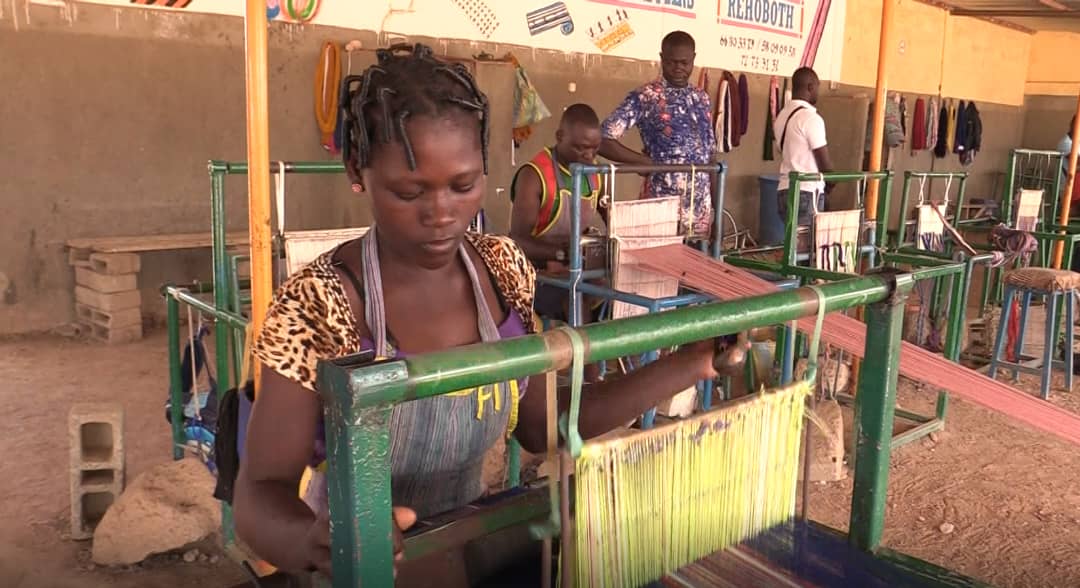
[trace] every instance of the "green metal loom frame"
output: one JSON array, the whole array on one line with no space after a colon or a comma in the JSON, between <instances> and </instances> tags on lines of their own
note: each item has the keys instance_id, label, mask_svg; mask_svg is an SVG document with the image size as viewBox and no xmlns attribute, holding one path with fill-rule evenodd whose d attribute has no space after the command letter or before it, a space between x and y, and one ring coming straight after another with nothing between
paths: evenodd
<instances>
[{"instance_id":1,"label":"green metal loom frame","mask_svg":"<svg viewBox=\"0 0 1080 588\"><path fill-rule=\"evenodd\" d=\"M566 334L554 331L491 343L475 345L397 360L360 364L355 357L319 363L318 386L324 399L327 436L334 587L391 586L393 570L389 418L394 405L489 383L535 375L570 366L570 342ZM872 552L878 549L884 525L892 427L894 417L904 302L916 280L914 275L887 270L819 286L828 313L868 304L865 356L855 401L857 439L849 541L854 548ZM708 304L585 326L577 331L586 344L585 362L593 362L786 322L817 313L817 297L808 287L755 297ZM406 537L406 557L450 548L475 538L546 517L549 506L540 488L497 506L473 513L422 534Z\"/></svg>"},{"instance_id":2,"label":"green metal loom frame","mask_svg":"<svg viewBox=\"0 0 1080 588\"><path fill-rule=\"evenodd\" d=\"M791 173L787 197L788 203L783 246L728 253L724 259L729 264L746 269L797 277L805 284L815 280L837 281L850 279L852 274L823 271L815 268L798 265L798 210L799 188L801 182L823 180L836 183L880 181L876 219L869 226L868 242L860 247L860 258L865 258L871 268L880 265L891 267L905 265L916 269L912 274L915 280L935 280L935 292L943 291L942 282L946 279L951 281L949 296L955 300L966 300L974 264L989 261L991 255L980 256L958 262L946 256L936 256L915 248L893 251L886 249L890 241L888 232L893 176L892 171L872 172ZM896 410L896 417L915 423L915 426L892 437L892 447L898 447L944 429L948 405L948 394L939 390L934 415L924 415L901 409ZM945 356L952 361L959 361L965 305L952 304L948 312ZM744 255L782 249L783 255L781 262L777 263L748 258ZM854 397L849 394L837 394L837 399L849 405L854 404ZM790 381L792 375L785 370L792 362L784 358L785 373L781 377L782 382ZM785 355L794 353L794 347L778 342L777 349L783 348Z\"/></svg>"}]
</instances>

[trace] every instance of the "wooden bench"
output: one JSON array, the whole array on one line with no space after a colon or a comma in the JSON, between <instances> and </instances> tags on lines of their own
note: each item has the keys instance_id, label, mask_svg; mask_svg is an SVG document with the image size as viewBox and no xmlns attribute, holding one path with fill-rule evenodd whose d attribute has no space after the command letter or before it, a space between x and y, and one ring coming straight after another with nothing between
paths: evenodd
<instances>
[{"instance_id":1,"label":"wooden bench","mask_svg":"<svg viewBox=\"0 0 1080 588\"><path fill-rule=\"evenodd\" d=\"M67 242L69 263L75 271L75 308L77 320L87 326L94 338L110 343L131 342L142 338L141 296L138 287L138 274L141 268L139 254L147 252L207 248L212 246L212 236L208 233L189 233L146 236L132 236L72 239ZM248 236L246 232L226 234L226 246L245 246L248 242Z\"/></svg>"}]
</instances>

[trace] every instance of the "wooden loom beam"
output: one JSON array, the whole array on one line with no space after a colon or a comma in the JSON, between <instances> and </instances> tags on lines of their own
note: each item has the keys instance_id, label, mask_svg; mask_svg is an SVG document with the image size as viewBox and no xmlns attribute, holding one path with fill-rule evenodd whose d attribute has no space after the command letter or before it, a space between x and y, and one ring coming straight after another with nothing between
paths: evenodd
<instances>
[{"instance_id":1,"label":"wooden loom beam","mask_svg":"<svg viewBox=\"0 0 1080 588\"><path fill-rule=\"evenodd\" d=\"M269 177L268 88L267 16L265 0L247 0L245 15L245 53L247 153L248 168L248 206L250 245L251 299L251 329L254 334L259 333L272 297L271 227ZM257 394L260 387L259 365L256 361L253 375Z\"/></svg>"}]
</instances>

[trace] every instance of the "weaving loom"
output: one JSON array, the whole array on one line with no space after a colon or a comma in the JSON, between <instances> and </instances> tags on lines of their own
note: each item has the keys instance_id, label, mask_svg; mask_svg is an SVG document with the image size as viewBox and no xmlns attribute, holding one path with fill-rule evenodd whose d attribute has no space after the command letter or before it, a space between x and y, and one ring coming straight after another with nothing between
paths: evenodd
<instances>
[{"instance_id":1,"label":"weaving loom","mask_svg":"<svg viewBox=\"0 0 1080 588\"><path fill-rule=\"evenodd\" d=\"M683 239L678 233L679 197L664 198L611 203L609 218L609 235L611 284L614 290L654 299L658 299L677 295L679 288L678 280L641 269L626 260L627 253L637 249L682 243ZM611 319L625 318L648 312L648 308L616 300L612 304Z\"/></svg>"},{"instance_id":2,"label":"weaving loom","mask_svg":"<svg viewBox=\"0 0 1080 588\"><path fill-rule=\"evenodd\" d=\"M795 513L796 484L804 404L813 386L806 380L781 390L759 394L724 407L626 437L585 444L576 462L574 532L576 536L576 586L640 586L659 579L665 574L714 552L732 546L791 519Z\"/></svg>"},{"instance_id":3,"label":"weaving loom","mask_svg":"<svg viewBox=\"0 0 1080 588\"><path fill-rule=\"evenodd\" d=\"M859 382L855 487L848 547L823 537L808 546L805 542L818 528L788 523L793 515L798 443L806 384L764 393L688 420L628 437L582 443L576 432L577 413L573 401L561 427L570 452L578 454L574 524L538 527L561 532L564 547L578 556L562 568L564 581L577 578L579 586L645 586L658 579L665 586L714 586L718 583L693 580L738 564L742 569L719 572L733 586L877 586L825 581L823 573L848 580L861 577L903 579L887 585L960 586L955 576L923 564L918 575L870 553L881 539L890 447L888 440L896 387L895 364L903 297L910 288L910 278L870 276L821 285L816 292L800 290L697 306L590 325L580 330L565 329L374 364L357 364L354 357L320 364L318 388L324 399L328 439L331 536L335 587L390 585L393 567L388 416L395 405L507 378L512 379L572 367L573 378L580 384L583 364L793 320L817 312L819 317L869 301L865 355L882 369L864 369ZM543 500L544 489L516 491L436 524L421 524L422 532L405 537L406 557L455 547L475 538L541 519L569 521L569 479L564 473L557 499ZM745 584L749 568L770 582ZM792 563L791 545L798 546L799 562ZM582 554L597 555L583 566Z\"/></svg>"}]
</instances>

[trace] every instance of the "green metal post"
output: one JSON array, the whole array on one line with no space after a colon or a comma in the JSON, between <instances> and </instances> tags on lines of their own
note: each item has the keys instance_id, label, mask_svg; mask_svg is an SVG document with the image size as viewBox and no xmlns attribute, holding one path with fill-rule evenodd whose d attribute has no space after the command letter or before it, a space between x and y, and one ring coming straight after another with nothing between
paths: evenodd
<instances>
[{"instance_id":1,"label":"green metal post","mask_svg":"<svg viewBox=\"0 0 1080 588\"><path fill-rule=\"evenodd\" d=\"M170 296L166 296L170 394L170 415L172 434L173 456L175 460L183 459L186 436L183 426L183 400L179 322L179 304L176 298Z\"/></svg>"},{"instance_id":2,"label":"green metal post","mask_svg":"<svg viewBox=\"0 0 1080 588\"><path fill-rule=\"evenodd\" d=\"M389 362L362 373L351 374L337 370L326 370L320 365L320 388L325 404L327 454L332 466L328 468L332 567L335 587L348 588L359 586L393 586L393 534L390 457L390 430L391 404L363 408L353 401L352 389L354 385L366 391L387 393L391 396L403 395L408 378L402 362Z\"/></svg>"},{"instance_id":3,"label":"green metal post","mask_svg":"<svg viewBox=\"0 0 1080 588\"><path fill-rule=\"evenodd\" d=\"M1006 226L1011 226L1013 222L1013 198L1015 190L1017 150L1012 150L1009 154L1007 165L1007 171L1003 197L1001 201L1003 209L998 211Z\"/></svg>"},{"instance_id":4,"label":"green metal post","mask_svg":"<svg viewBox=\"0 0 1080 588\"><path fill-rule=\"evenodd\" d=\"M960 176L960 183L958 187L956 211L952 218L952 222L954 226L958 226L958 222L960 218L961 211L966 202L966 184L968 177L966 173ZM948 212L946 209L945 214L948 219Z\"/></svg>"},{"instance_id":5,"label":"green metal post","mask_svg":"<svg viewBox=\"0 0 1080 588\"><path fill-rule=\"evenodd\" d=\"M894 249L898 249L906 244L907 230L909 220L907 211L909 204L909 193L911 181L914 176L914 172L907 171L904 175L899 211L899 219L897 232L893 247ZM889 225L886 220L886 227Z\"/></svg>"},{"instance_id":6,"label":"green metal post","mask_svg":"<svg viewBox=\"0 0 1080 588\"><path fill-rule=\"evenodd\" d=\"M789 175L789 187L787 195L788 209L785 221L785 232L784 247L785 255L783 263L791 268L797 265L798 221L798 208L800 197L800 189L799 174L792 171Z\"/></svg>"},{"instance_id":7,"label":"green metal post","mask_svg":"<svg viewBox=\"0 0 1080 588\"><path fill-rule=\"evenodd\" d=\"M965 266L965 270L961 276L951 276L952 287L950 307L948 317L947 331L945 345L945 357L954 362L959 362L966 309L966 295L970 269L972 265L970 261ZM949 398L947 392L939 391L936 406L936 418L944 423L948 407Z\"/></svg>"},{"instance_id":8,"label":"green metal post","mask_svg":"<svg viewBox=\"0 0 1080 588\"><path fill-rule=\"evenodd\" d=\"M214 306L218 309L228 309L230 298L230 279L226 240L226 220L224 186L224 173L215 170L211 162L210 170L211 186L212 262L213 266L214 298ZM230 330L216 323L214 328L216 369L218 382L227 389L238 384L234 380L239 376L230 377Z\"/></svg>"},{"instance_id":9,"label":"green metal post","mask_svg":"<svg viewBox=\"0 0 1080 588\"><path fill-rule=\"evenodd\" d=\"M507 442L508 464L508 485L511 489L520 486L521 480L521 449L520 444L514 436Z\"/></svg>"},{"instance_id":10,"label":"green metal post","mask_svg":"<svg viewBox=\"0 0 1080 588\"><path fill-rule=\"evenodd\" d=\"M855 405L856 440L854 484L852 499L849 538L851 545L859 549L870 551L878 546L883 531L892 433L895 409L904 303L913 283L909 276L898 276L893 293L887 300L871 305L866 312L867 329L864 358L860 372Z\"/></svg>"},{"instance_id":11,"label":"green metal post","mask_svg":"<svg viewBox=\"0 0 1080 588\"><path fill-rule=\"evenodd\" d=\"M881 184L879 191L878 205L874 237L873 242L878 249L885 249L887 242L887 221L891 207L891 192L893 181L893 172L889 171L884 173L884 177L880 180ZM875 266L875 255L870 253L871 267Z\"/></svg>"}]
</instances>

